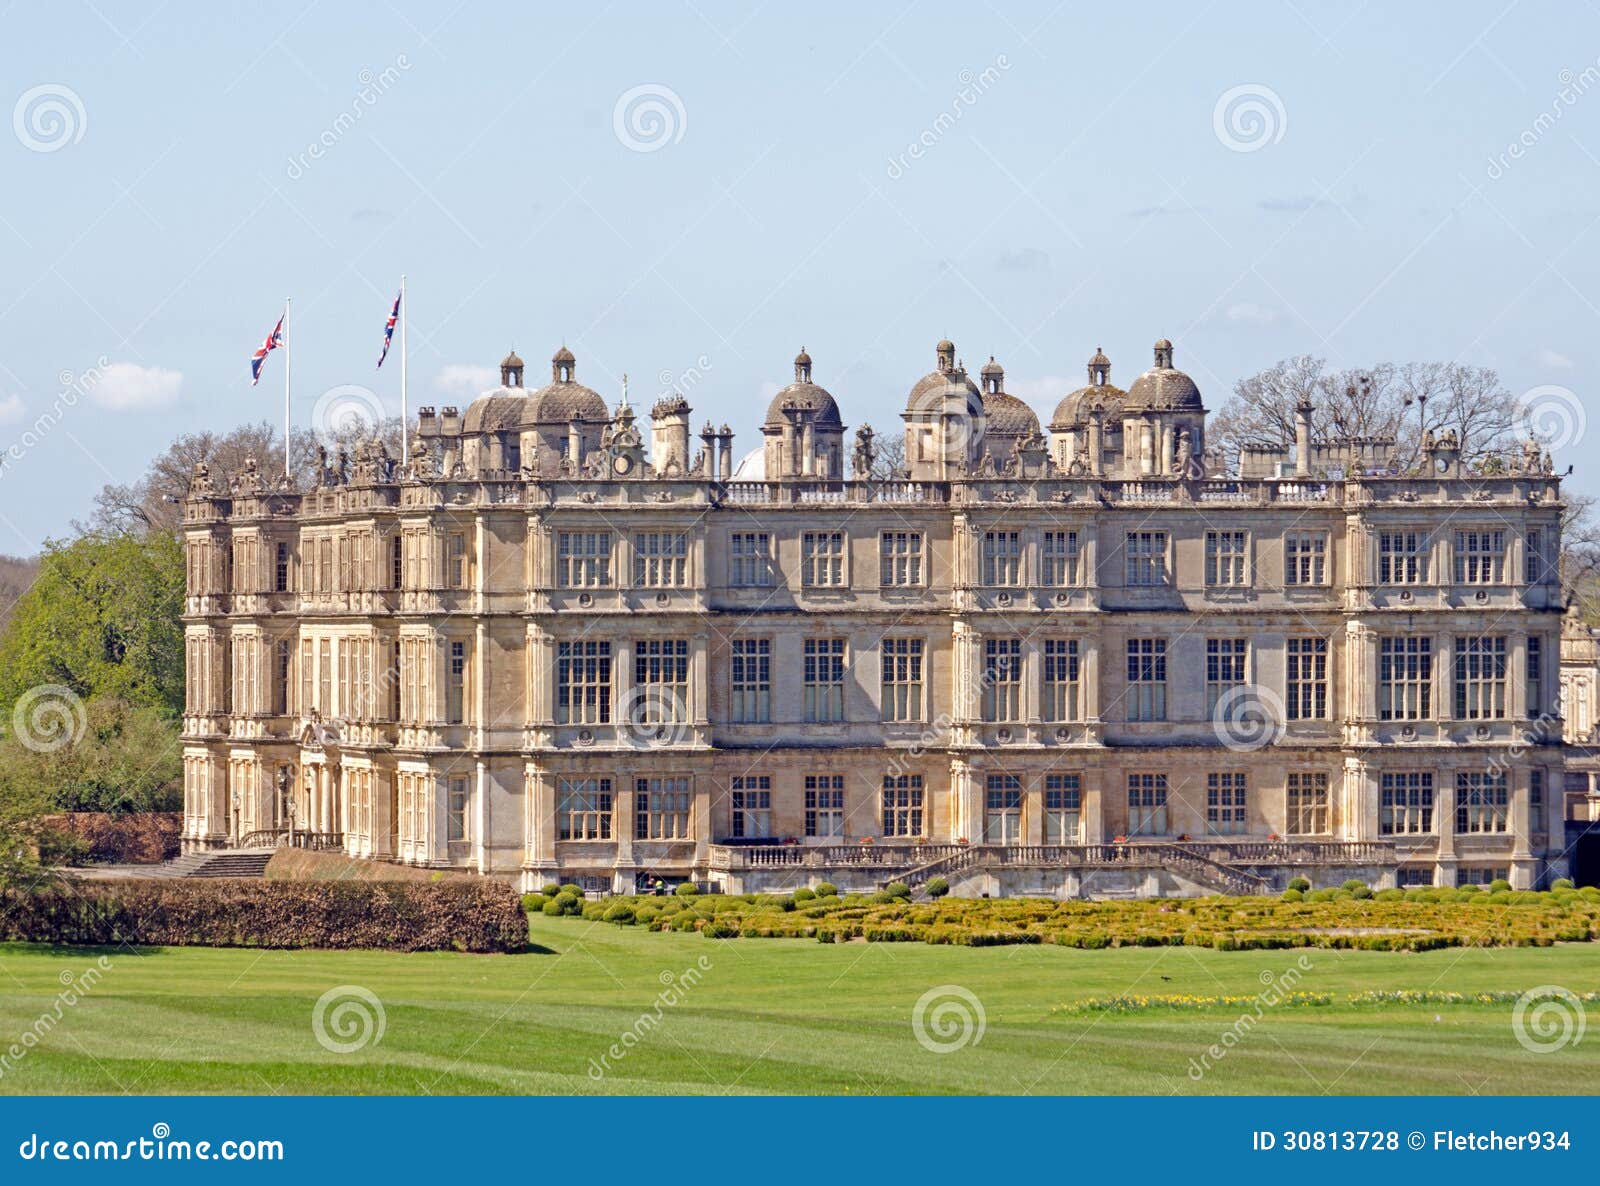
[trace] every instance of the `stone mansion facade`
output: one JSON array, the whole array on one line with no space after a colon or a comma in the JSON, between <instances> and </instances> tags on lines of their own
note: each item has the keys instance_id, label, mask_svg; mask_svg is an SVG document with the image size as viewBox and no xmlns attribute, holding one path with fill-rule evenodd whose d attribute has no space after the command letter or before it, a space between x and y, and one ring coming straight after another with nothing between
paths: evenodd
<instances>
[{"instance_id":1,"label":"stone mansion facade","mask_svg":"<svg viewBox=\"0 0 1600 1186\"><path fill-rule=\"evenodd\" d=\"M1044 425L991 360L973 381L946 340L904 404L904 459L890 465L870 428L851 434L804 351L765 413L759 447L736 459L728 426L692 430L689 404L676 394L654 404L646 434L625 397L614 407L578 380L570 351L555 354L550 382L531 390L515 353L503 360L500 385L464 410L422 408L405 464L374 444L328 462L310 490L247 467L227 477L198 468L184 506L188 693L184 723L185 849L293 843L397 862L626 893L658 877L753 891L829 880L848 888L944 875L959 892L1119 895L1278 889L1296 873L1328 885L1355 874L1380 886L1508 880L1522 888L1562 875L1562 749L1558 702L1562 617L1559 481L1536 446L1469 467L1448 432L1402 458L1390 440L1312 440L1310 405L1300 406L1293 449L1250 448L1230 467L1206 446L1206 408L1167 341L1125 391L1100 352Z\"/></svg>"}]
</instances>

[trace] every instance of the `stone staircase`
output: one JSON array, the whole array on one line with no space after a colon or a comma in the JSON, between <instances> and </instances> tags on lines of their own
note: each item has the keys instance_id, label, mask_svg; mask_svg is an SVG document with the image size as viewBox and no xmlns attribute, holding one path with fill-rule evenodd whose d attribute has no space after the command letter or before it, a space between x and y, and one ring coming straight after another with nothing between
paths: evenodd
<instances>
[{"instance_id":1,"label":"stone staircase","mask_svg":"<svg viewBox=\"0 0 1600 1186\"><path fill-rule=\"evenodd\" d=\"M1271 885L1268 879L1237 866L1219 861L1203 852L1180 843L1166 843L1158 845L1141 845L1131 849L1114 845L1081 846L1100 859L1085 861L1083 868L1102 868L1164 866L1205 889L1236 896L1270 893ZM913 891L920 889L928 880L978 867L1028 864L1032 854L1046 850L986 845L967 847L910 868L889 880L906 883Z\"/></svg>"},{"instance_id":2,"label":"stone staircase","mask_svg":"<svg viewBox=\"0 0 1600 1186\"><path fill-rule=\"evenodd\" d=\"M1237 867L1217 861L1204 854L1180 845L1163 846L1163 855L1168 866L1198 884L1224 894L1243 896L1269 892L1271 885L1267 879Z\"/></svg>"},{"instance_id":3,"label":"stone staircase","mask_svg":"<svg viewBox=\"0 0 1600 1186\"><path fill-rule=\"evenodd\" d=\"M238 878L259 878L264 876L267 864L275 851L270 848L228 849L189 853L159 864L149 865L92 866L72 871L75 876L96 880L115 879Z\"/></svg>"}]
</instances>

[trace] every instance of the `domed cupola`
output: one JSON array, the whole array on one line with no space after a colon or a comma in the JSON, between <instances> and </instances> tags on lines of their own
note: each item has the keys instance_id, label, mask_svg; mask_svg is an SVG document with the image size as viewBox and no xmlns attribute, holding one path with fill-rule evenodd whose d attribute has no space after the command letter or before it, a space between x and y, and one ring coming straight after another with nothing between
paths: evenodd
<instances>
[{"instance_id":1,"label":"domed cupola","mask_svg":"<svg viewBox=\"0 0 1600 1186\"><path fill-rule=\"evenodd\" d=\"M1204 472L1205 406L1194 380L1173 366L1173 343L1163 338L1154 345L1154 365L1132 383L1123 404L1123 474L1128 477L1161 476L1196 476Z\"/></svg>"},{"instance_id":2,"label":"domed cupola","mask_svg":"<svg viewBox=\"0 0 1600 1186\"><path fill-rule=\"evenodd\" d=\"M762 427L766 460L764 472L768 478L803 477L839 478L843 476L843 424L838 406L832 395L812 380L812 358L803 347L794 360L794 381L780 390L770 401Z\"/></svg>"},{"instance_id":3,"label":"domed cupola","mask_svg":"<svg viewBox=\"0 0 1600 1186\"><path fill-rule=\"evenodd\" d=\"M1039 418L1025 402L1004 391L1004 369L991 355L989 361L980 369L981 394L986 424L985 451L998 463L1007 461L1014 455L1018 441L1037 439L1040 435Z\"/></svg>"},{"instance_id":4,"label":"domed cupola","mask_svg":"<svg viewBox=\"0 0 1600 1186\"><path fill-rule=\"evenodd\" d=\"M1174 368L1172 342L1162 338L1154 346L1154 366L1139 376L1129 388L1124 408L1125 414L1132 415L1148 412L1205 412L1201 396L1195 383L1187 374Z\"/></svg>"},{"instance_id":5,"label":"domed cupola","mask_svg":"<svg viewBox=\"0 0 1600 1186\"><path fill-rule=\"evenodd\" d=\"M905 463L914 481L942 481L961 477L981 458L986 430L985 399L977 384L973 382L956 358L954 344L946 338L936 345L936 369L919 379L910 390L902 417L905 424Z\"/></svg>"},{"instance_id":6,"label":"domed cupola","mask_svg":"<svg viewBox=\"0 0 1600 1186\"><path fill-rule=\"evenodd\" d=\"M1093 414L1098 408L1100 425L1100 460L1109 468L1115 468L1120 448L1123 405L1126 393L1110 381L1111 360L1098 346L1095 353L1087 362L1087 384L1069 393L1057 405L1050 422L1051 452L1057 466L1064 470L1081 473L1098 472L1091 460L1090 439Z\"/></svg>"},{"instance_id":7,"label":"domed cupola","mask_svg":"<svg viewBox=\"0 0 1600 1186\"><path fill-rule=\"evenodd\" d=\"M564 345L552 358L552 382L532 393L525 426L565 426L575 419L601 426L609 421L610 411L604 399L595 390L575 381L576 358Z\"/></svg>"}]
</instances>

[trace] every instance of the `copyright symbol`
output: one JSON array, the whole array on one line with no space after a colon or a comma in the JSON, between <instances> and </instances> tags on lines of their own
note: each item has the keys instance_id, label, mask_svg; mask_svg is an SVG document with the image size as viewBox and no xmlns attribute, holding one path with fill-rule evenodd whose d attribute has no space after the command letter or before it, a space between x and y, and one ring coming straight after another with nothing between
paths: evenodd
<instances>
[{"instance_id":1,"label":"copyright symbol","mask_svg":"<svg viewBox=\"0 0 1600 1186\"><path fill-rule=\"evenodd\" d=\"M1407 1140L1408 1146L1415 1151L1419 1151L1423 1149L1425 1142L1424 1135L1420 1132L1414 1131L1409 1134Z\"/></svg>"}]
</instances>

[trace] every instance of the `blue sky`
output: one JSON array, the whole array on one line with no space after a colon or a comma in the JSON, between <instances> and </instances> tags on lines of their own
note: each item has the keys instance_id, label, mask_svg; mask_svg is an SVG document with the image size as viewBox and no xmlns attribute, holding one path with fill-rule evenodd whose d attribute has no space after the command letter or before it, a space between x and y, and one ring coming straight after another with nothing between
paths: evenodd
<instances>
[{"instance_id":1,"label":"blue sky","mask_svg":"<svg viewBox=\"0 0 1600 1186\"><path fill-rule=\"evenodd\" d=\"M636 405L688 371L696 415L733 425L739 452L754 446L760 408L803 344L851 423L893 429L906 392L948 334L971 367L996 354L1009 384L1045 417L1102 344L1124 382L1148 365L1153 339L1166 335L1215 408L1238 378L1291 353L1321 354L1340 366L1412 358L1495 366L1513 392L1557 384L1587 402L1600 361L1600 13L1555 3L1417 6L1039 5L503 5L166 4L150 14L68 1L9 7L3 17L0 167L0 552L27 553L86 514L103 482L132 480L176 432L281 416L281 359L252 391L246 361L292 294L296 418L308 421L325 390L358 383L398 410L398 367L372 368L399 273L410 276L412 404L462 404L511 346L538 377L563 339L578 356L578 376L614 401L625 371ZM110 370L43 432L32 428L70 381L104 358ZM1556 459L1578 465L1577 488L1599 494L1580 435ZM1218 102L1231 91L1266 120L1231 124ZM618 100L643 93L639 124Z\"/></svg>"}]
</instances>

